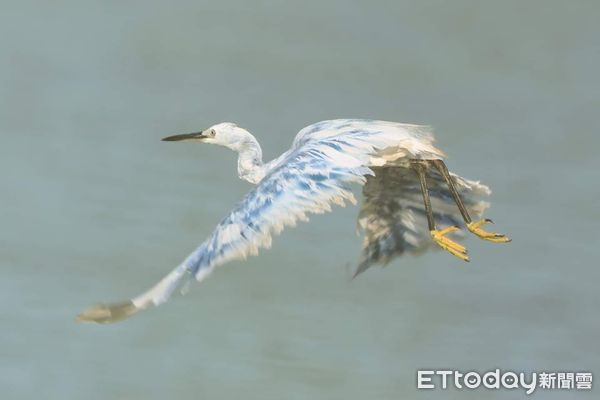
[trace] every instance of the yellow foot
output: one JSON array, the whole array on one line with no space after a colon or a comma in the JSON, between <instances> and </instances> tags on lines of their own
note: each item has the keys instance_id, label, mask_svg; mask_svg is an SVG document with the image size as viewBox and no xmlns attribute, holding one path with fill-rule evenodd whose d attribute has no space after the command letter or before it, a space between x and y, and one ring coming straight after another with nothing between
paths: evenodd
<instances>
[{"instance_id":1,"label":"yellow foot","mask_svg":"<svg viewBox=\"0 0 600 400\"><path fill-rule=\"evenodd\" d=\"M463 246L444 236L448 233L459 230L459 228L455 226L451 226L441 230L434 230L430 231L431 236L436 243L445 250L449 252L453 255L467 262L470 260L467 254L467 249Z\"/></svg>"},{"instance_id":2,"label":"yellow foot","mask_svg":"<svg viewBox=\"0 0 600 400\"><path fill-rule=\"evenodd\" d=\"M473 233L479 237L485 240L497 243L503 243L510 242L511 239L502 234L491 232L486 231L480 228L483 225L489 223L494 223L489 219L481 219L483 220L468 223L467 228Z\"/></svg>"}]
</instances>

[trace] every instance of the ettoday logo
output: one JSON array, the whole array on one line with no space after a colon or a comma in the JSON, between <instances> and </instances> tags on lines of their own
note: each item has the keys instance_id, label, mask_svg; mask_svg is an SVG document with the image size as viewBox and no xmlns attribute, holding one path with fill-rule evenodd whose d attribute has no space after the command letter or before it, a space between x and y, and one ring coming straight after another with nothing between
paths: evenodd
<instances>
[{"instance_id":1,"label":"ettoday logo","mask_svg":"<svg viewBox=\"0 0 600 400\"><path fill-rule=\"evenodd\" d=\"M588 390L592 389L592 372L544 372L518 373L496 369L482 374L476 371L464 372L453 370L417 370L417 389L447 389L451 384L457 389L476 389L482 386L488 389L523 389L527 395L532 395L537 388L546 389L569 389Z\"/></svg>"}]
</instances>

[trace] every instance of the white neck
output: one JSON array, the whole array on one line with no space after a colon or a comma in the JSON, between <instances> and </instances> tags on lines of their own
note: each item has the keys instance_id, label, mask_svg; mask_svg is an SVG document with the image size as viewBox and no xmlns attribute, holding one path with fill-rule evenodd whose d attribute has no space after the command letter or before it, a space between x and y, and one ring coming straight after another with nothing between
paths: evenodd
<instances>
[{"instance_id":1,"label":"white neck","mask_svg":"<svg viewBox=\"0 0 600 400\"><path fill-rule=\"evenodd\" d=\"M248 134L249 135L242 140L234 145L228 146L233 150L238 152L238 174L241 180L245 180L256 185L266 175L266 169L262 160L262 150L257 140L252 135Z\"/></svg>"}]
</instances>

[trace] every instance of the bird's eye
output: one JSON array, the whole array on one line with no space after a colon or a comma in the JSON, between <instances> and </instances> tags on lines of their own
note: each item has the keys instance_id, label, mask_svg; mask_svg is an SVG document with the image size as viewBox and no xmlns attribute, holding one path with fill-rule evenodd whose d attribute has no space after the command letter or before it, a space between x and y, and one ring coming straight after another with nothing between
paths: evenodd
<instances>
[{"instance_id":1,"label":"bird's eye","mask_svg":"<svg viewBox=\"0 0 600 400\"><path fill-rule=\"evenodd\" d=\"M209 134L211 137L215 137L216 135L216 131L214 129L210 129Z\"/></svg>"}]
</instances>

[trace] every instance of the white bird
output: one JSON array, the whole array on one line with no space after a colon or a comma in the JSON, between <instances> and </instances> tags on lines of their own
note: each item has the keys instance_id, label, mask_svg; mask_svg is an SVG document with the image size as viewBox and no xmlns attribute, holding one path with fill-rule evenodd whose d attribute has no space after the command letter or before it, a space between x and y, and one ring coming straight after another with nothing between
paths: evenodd
<instances>
[{"instance_id":1,"label":"white bird","mask_svg":"<svg viewBox=\"0 0 600 400\"><path fill-rule=\"evenodd\" d=\"M308 221L307 214L329 212L332 204L344 206L345 201L357 204L349 185L355 183L363 186L364 199L358 219L358 227L364 234L362 254L355 276L375 264L386 264L395 257L407 253L420 253L435 244L463 260L469 261L466 248L444 235L457 230L461 219L472 233L488 241L505 242L511 241L504 235L483 230L481 226L492 220L472 221L471 215L479 217L489 205L477 197L490 194L489 188L479 182L468 180L449 172L443 161L444 154L433 145L433 137L429 127L392 122L360 119L338 119L319 122L304 128L298 133L289 150L270 162L263 164L261 147L253 135L232 123L220 123L200 132L166 137L165 141L190 140L224 146L238 153L238 173L240 178L256 185L218 225L210 236L178 266L148 291L128 301L95 306L80 313L77 320L105 323L121 320L149 307L162 304L192 276L198 281L205 279L215 267L236 259L244 259L249 255L257 255L259 248L270 248L273 234L278 234L287 226L294 226L298 220ZM437 229L438 224L445 228Z\"/></svg>"}]
</instances>

